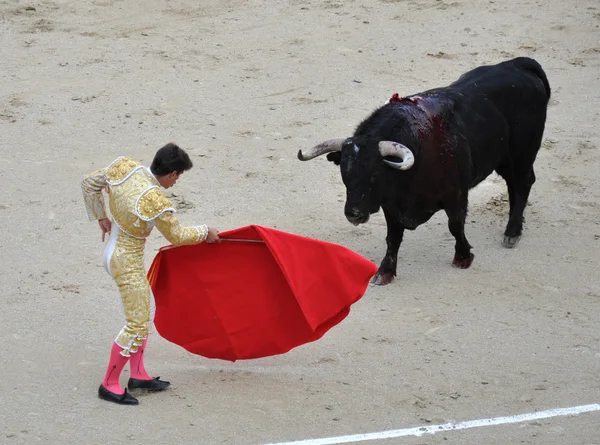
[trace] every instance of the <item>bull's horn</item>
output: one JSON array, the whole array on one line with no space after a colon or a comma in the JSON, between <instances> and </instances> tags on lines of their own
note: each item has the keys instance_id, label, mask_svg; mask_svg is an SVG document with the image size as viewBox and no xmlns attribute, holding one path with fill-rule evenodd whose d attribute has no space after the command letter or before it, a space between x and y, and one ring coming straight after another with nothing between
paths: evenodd
<instances>
[{"instance_id":1,"label":"bull's horn","mask_svg":"<svg viewBox=\"0 0 600 445\"><path fill-rule=\"evenodd\" d=\"M310 149L304 151L300 150L298 152L298 158L302 161L306 161L314 158L323 154L338 151L340 151L343 143L346 139L342 138L336 138L327 140L315 146Z\"/></svg>"},{"instance_id":2,"label":"bull's horn","mask_svg":"<svg viewBox=\"0 0 600 445\"><path fill-rule=\"evenodd\" d=\"M394 168L400 170L408 170L414 165L414 156L411 150L405 146L399 143L391 141L379 141L379 149L382 156L393 156L402 159L402 162L394 162L384 159L384 162Z\"/></svg>"}]
</instances>

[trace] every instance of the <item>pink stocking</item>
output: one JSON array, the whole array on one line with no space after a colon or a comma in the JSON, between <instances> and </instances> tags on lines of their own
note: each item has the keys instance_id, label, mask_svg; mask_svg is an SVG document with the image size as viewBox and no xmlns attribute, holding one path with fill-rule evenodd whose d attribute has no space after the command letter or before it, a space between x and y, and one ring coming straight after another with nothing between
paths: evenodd
<instances>
[{"instance_id":1,"label":"pink stocking","mask_svg":"<svg viewBox=\"0 0 600 445\"><path fill-rule=\"evenodd\" d=\"M144 360L145 350L148 338L146 338L136 352L131 355L130 367L130 371L131 378L135 379L144 380L152 380L153 378L147 374L144 364Z\"/></svg>"},{"instance_id":2,"label":"pink stocking","mask_svg":"<svg viewBox=\"0 0 600 445\"><path fill-rule=\"evenodd\" d=\"M102 386L111 392L117 394L123 394L124 390L120 385L120 375L122 370L129 359L128 357L121 355L122 348L115 343L113 343L110 356L108 368Z\"/></svg>"}]
</instances>

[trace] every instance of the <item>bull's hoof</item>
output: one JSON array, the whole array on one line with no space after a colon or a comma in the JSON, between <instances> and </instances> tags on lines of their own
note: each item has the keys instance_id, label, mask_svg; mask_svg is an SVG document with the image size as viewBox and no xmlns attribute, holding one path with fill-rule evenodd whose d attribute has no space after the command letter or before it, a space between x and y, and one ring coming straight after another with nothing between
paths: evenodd
<instances>
[{"instance_id":1,"label":"bull's hoof","mask_svg":"<svg viewBox=\"0 0 600 445\"><path fill-rule=\"evenodd\" d=\"M455 257L452 264L456 267L460 269L466 269L470 267L472 263L474 258L474 254L470 253L468 258L458 258L456 255Z\"/></svg>"},{"instance_id":2,"label":"bull's hoof","mask_svg":"<svg viewBox=\"0 0 600 445\"><path fill-rule=\"evenodd\" d=\"M515 236L513 237L505 235L502 243L504 247L509 248L514 248L518 243L521 238L521 235Z\"/></svg>"},{"instance_id":3,"label":"bull's hoof","mask_svg":"<svg viewBox=\"0 0 600 445\"><path fill-rule=\"evenodd\" d=\"M378 285L386 285L390 283L394 280L394 275L390 273L381 274L378 272L371 280L371 284Z\"/></svg>"}]
</instances>

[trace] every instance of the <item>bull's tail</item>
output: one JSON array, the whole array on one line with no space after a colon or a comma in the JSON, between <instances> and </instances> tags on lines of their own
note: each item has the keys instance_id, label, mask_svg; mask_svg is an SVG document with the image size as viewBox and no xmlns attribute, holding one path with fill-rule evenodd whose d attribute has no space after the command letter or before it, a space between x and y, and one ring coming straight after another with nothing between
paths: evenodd
<instances>
[{"instance_id":1,"label":"bull's tail","mask_svg":"<svg viewBox=\"0 0 600 445\"><path fill-rule=\"evenodd\" d=\"M550 99L551 93L551 89L546 75L543 69L539 63L535 60L531 58L525 57L520 57L515 60L516 64L517 63L525 69L533 74L541 80L544 86L548 99Z\"/></svg>"}]
</instances>

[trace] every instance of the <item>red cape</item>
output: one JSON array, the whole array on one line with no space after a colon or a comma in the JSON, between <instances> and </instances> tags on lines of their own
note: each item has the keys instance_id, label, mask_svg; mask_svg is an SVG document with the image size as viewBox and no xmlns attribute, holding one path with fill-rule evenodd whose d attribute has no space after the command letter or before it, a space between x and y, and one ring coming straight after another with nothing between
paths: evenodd
<instances>
[{"instance_id":1,"label":"red cape","mask_svg":"<svg viewBox=\"0 0 600 445\"><path fill-rule=\"evenodd\" d=\"M347 316L351 305L362 297L372 276L377 272L377 265L342 246L253 225L221 233L222 243L162 248L155 257L148 274L156 304L155 325L161 336L193 353L206 357L228 360L251 359L285 353L295 347L318 339Z\"/></svg>"}]
</instances>

